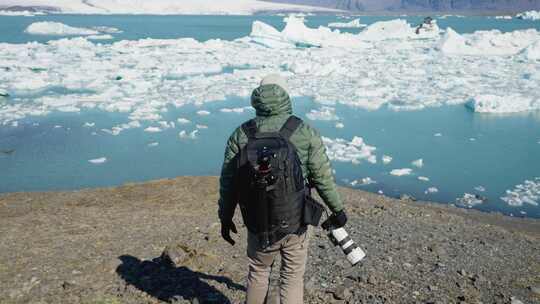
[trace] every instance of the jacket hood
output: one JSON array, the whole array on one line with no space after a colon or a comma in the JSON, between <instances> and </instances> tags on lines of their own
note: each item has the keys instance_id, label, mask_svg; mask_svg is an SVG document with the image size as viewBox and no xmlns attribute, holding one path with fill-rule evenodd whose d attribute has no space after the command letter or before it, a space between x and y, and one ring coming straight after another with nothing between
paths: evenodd
<instances>
[{"instance_id":1,"label":"jacket hood","mask_svg":"<svg viewBox=\"0 0 540 304\"><path fill-rule=\"evenodd\" d=\"M262 85L254 90L251 96L251 105L256 111L256 116L269 116L287 114L292 114L292 105L288 93L282 88L278 85L274 84L268 84L266 85Z\"/></svg>"}]
</instances>

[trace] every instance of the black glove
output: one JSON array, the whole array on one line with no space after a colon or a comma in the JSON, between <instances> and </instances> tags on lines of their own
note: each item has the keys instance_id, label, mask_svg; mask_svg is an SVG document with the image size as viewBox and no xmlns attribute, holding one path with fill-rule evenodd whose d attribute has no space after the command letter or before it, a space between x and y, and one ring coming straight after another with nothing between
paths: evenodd
<instances>
[{"instance_id":1,"label":"black glove","mask_svg":"<svg viewBox=\"0 0 540 304\"><path fill-rule=\"evenodd\" d=\"M221 223L221 234L223 239L232 245L236 244L235 243L235 241L231 238L230 233L231 231L236 234L238 232L237 231L236 227L233 221L232 220L230 221L224 222L223 220Z\"/></svg>"},{"instance_id":2,"label":"black glove","mask_svg":"<svg viewBox=\"0 0 540 304\"><path fill-rule=\"evenodd\" d=\"M342 210L335 213L331 216L324 222L321 225L323 229L328 230L331 228L334 229L344 227L347 222L347 217L343 208Z\"/></svg>"}]
</instances>

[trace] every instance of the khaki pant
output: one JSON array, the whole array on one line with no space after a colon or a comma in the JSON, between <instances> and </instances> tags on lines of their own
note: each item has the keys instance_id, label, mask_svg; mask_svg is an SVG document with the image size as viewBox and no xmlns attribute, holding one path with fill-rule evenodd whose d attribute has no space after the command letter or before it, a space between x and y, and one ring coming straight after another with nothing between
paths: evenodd
<instances>
[{"instance_id":1,"label":"khaki pant","mask_svg":"<svg viewBox=\"0 0 540 304\"><path fill-rule=\"evenodd\" d=\"M275 259L278 253L281 257L280 282L280 304L299 304L303 303L303 278L305 270L309 237L309 230L302 235L291 234L274 244L264 250L260 249L256 236L248 231L248 244L247 253L249 261L249 270L247 282L247 304L264 304L268 294L270 273Z\"/></svg>"}]
</instances>

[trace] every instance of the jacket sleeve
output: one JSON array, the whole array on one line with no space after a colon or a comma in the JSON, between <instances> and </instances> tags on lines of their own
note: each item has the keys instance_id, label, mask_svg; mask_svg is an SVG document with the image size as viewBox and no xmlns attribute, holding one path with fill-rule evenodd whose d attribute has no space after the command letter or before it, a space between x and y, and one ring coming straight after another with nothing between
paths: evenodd
<instances>
[{"instance_id":1,"label":"jacket sleeve","mask_svg":"<svg viewBox=\"0 0 540 304\"><path fill-rule=\"evenodd\" d=\"M326 149L318 131L307 125L310 135L308 153L308 160L307 164L308 174L308 179L315 187L320 196L328 207L335 213L340 211L344 208L336 187L330 161L326 153Z\"/></svg>"},{"instance_id":2,"label":"jacket sleeve","mask_svg":"<svg viewBox=\"0 0 540 304\"><path fill-rule=\"evenodd\" d=\"M231 221L234 215L237 203L235 200L234 177L236 169L236 159L241 148L240 144L242 139L243 132L238 127L229 138L226 145L220 179L220 193L218 214L221 221Z\"/></svg>"}]
</instances>

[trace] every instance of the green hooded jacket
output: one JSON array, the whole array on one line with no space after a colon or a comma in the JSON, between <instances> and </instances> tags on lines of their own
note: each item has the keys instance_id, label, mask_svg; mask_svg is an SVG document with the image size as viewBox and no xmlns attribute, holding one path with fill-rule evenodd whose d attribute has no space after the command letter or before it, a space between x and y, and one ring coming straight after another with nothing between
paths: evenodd
<instances>
[{"instance_id":1,"label":"green hooded jacket","mask_svg":"<svg viewBox=\"0 0 540 304\"><path fill-rule=\"evenodd\" d=\"M290 141L296 148L302 164L302 170L305 179L309 180L315 187L321 197L332 212L338 212L344 208L337 192L330 162L327 156L325 147L318 132L304 121L291 136ZM272 132L279 131L288 118L292 115L292 105L288 93L278 85L272 84L258 86L253 92L251 98L251 104L256 111L255 121L260 132ZM242 128L238 127L229 138L226 146L220 181L219 217L223 221L228 221L232 219L237 204L234 200L233 180L236 169L235 157L246 144L248 139Z\"/></svg>"}]
</instances>

